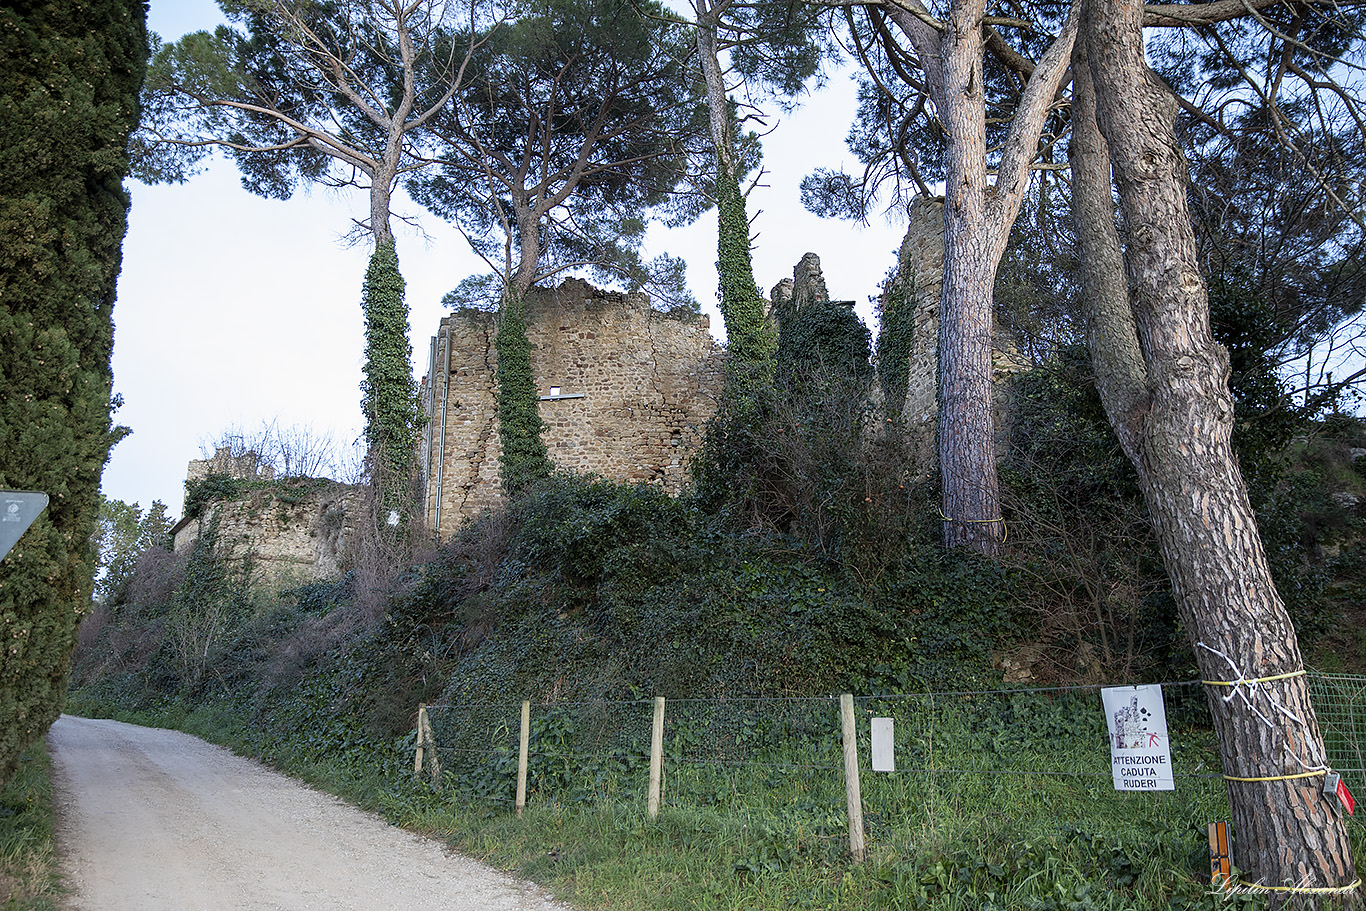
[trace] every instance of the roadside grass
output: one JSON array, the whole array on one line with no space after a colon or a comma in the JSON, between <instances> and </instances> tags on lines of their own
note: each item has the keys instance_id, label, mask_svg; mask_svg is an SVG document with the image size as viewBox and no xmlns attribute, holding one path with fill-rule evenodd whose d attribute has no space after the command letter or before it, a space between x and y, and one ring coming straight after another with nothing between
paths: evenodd
<instances>
[{"instance_id":1,"label":"roadside grass","mask_svg":"<svg viewBox=\"0 0 1366 911\"><path fill-rule=\"evenodd\" d=\"M18 770L0 793L0 903L4 911L53 911L61 887L53 841L54 821L53 798L48 757L43 742L39 741L21 756Z\"/></svg>"},{"instance_id":2,"label":"roadside grass","mask_svg":"<svg viewBox=\"0 0 1366 911\"><path fill-rule=\"evenodd\" d=\"M567 740L531 792L523 815L513 812L505 753L495 751L464 771L454 750L446 754L442 789L412 779L412 735L391 741L366 736L307 685L267 701L223 696L191 705L170 700L133 714L79 691L71 698L71 711L180 728L260 759L407 828L444 840L462 851L535 882L579 908L607 911L785 911L789 909L926 909L930 911L1137 911L1265 908L1263 898L1211 894L1205 824L1228 817L1227 797L1218 778L1181 778L1172 793L1117 793L1105 774L1041 775L1027 771L1094 766L1088 730L1028 734L1010 747L973 712L947 705L937 721L934 773L863 774L867 860L850 862L841 773L830 770L829 744L766 743L761 731L744 764L705 763L675 754L667 764L665 802L656 820L647 819L637 765L629 752L594 757ZM1177 769L1218 768L1208 731L1185 730ZM995 774L943 770L990 768L982 760L1009 752L1020 772ZM1356 856L1366 849L1362 825L1351 827Z\"/></svg>"}]
</instances>

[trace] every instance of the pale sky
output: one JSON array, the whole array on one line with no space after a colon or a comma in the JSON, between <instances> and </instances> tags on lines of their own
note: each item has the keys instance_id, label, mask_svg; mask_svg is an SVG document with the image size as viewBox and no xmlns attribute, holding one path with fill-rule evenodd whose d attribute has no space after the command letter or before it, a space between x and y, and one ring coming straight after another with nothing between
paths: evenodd
<instances>
[{"instance_id":1,"label":"pale sky","mask_svg":"<svg viewBox=\"0 0 1366 911\"><path fill-rule=\"evenodd\" d=\"M234 164L224 160L182 186L149 186L130 180L132 207L115 312L114 387L126 402L113 418L134 432L115 447L102 479L106 496L147 507L159 498L179 517L187 461L201 457L201 445L236 425L250 432L273 419L283 426L307 425L347 443L359 436L363 323L359 302L369 246L347 247L340 238L367 207L363 191L315 190L286 202L264 200L241 189ZM787 276L806 251L819 254L832 298L855 301L866 320L885 273L893 266L904 227L879 221L863 229L847 222L820 219L802 209L798 195L801 178L818 166L856 168L843 143L855 106L854 87L846 76L835 75L826 90L780 124L765 141L767 177L749 198L754 223L756 280L765 291ZM397 210L419 218L427 239L395 222L401 270L406 280L416 379L425 375L428 343L445 311L439 300L465 276L487 271L453 229L406 199ZM666 251L687 261L689 284L718 334L722 321L716 306L716 221L712 212L692 227L651 236L651 256ZM167 40L223 22L213 0L151 0L149 27Z\"/></svg>"}]
</instances>

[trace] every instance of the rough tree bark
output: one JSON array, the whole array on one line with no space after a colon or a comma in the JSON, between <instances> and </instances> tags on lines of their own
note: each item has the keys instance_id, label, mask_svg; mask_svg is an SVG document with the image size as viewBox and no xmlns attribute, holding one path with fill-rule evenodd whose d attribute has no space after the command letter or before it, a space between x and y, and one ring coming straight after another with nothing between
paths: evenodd
<instances>
[{"instance_id":1,"label":"rough tree bark","mask_svg":"<svg viewBox=\"0 0 1366 911\"><path fill-rule=\"evenodd\" d=\"M992 297L997 269L1022 201L1044 123L1068 67L1079 19L1079 6L1074 2L1062 30L1038 62L1031 65L993 181L989 182L983 69L985 0L954 0L947 23L936 22L918 0L887 7L887 14L907 36L915 50L947 138L945 165L945 263L939 323L939 386L938 443L945 544L991 554L998 551L1003 535L996 464L991 368Z\"/></svg>"},{"instance_id":2,"label":"rough tree bark","mask_svg":"<svg viewBox=\"0 0 1366 911\"><path fill-rule=\"evenodd\" d=\"M1357 880L1341 812L1321 792L1325 763L1323 744L1308 693L1293 626L1272 580L1247 494L1230 442L1233 415L1227 352L1211 337L1206 289L1199 273L1186 197L1188 168L1173 131L1177 100L1143 62L1140 4L1088 0L1082 38L1075 49L1072 160L1077 224L1091 353L1106 412L1136 470L1202 677L1209 681L1264 680L1240 687L1207 687L1232 807L1236 861L1246 883L1266 886L1274 906L1312 907L1329 900L1360 908L1355 891L1328 900L1325 891L1347 886ZM1126 227L1124 255L1114 221L1111 158Z\"/></svg>"}]
</instances>

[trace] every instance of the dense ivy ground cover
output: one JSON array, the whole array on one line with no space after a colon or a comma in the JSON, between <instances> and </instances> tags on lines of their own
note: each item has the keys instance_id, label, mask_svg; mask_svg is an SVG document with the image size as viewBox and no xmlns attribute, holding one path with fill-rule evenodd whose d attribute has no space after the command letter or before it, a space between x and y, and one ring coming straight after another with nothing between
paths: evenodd
<instances>
[{"instance_id":1,"label":"dense ivy ground cover","mask_svg":"<svg viewBox=\"0 0 1366 911\"><path fill-rule=\"evenodd\" d=\"M654 821L644 815L643 756L626 751L585 752L586 739L566 710L537 709L547 720L533 728L532 751L538 758L527 811L519 818L510 806L516 751L508 745L472 759L458 750L442 750L446 770L441 791L412 778L412 735L379 736L351 709L351 688L365 675L361 663L345 659L308 671L295 685L264 693L224 692L199 697L151 699L132 682L108 680L73 693L72 710L185 729L260 758L401 824L443 839L491 862L536 880L585 908L732 908L1135 909L1259 907L1252 899L1208 895L1204 823L1227 812L1218 783L1184 780L1175 794L1116 795L1106 778L1010 775L873 776L865 771L865 809L869 849L867 862L855 866L848 855L840 773L826 762L838 741L804 743L788 728L751 722L730 727L745 748L746 763L710 766L685 761L697 747L685 727L670 726L666 806ZM983 752L1010 750L1045 766L1091 763L1098 716L1077 723L1075 707L1024 694L983 712L981 706L948 707L938 714L934 747L945 767L981 767ZM1184 730L1183 762L1213 759L1206 734ZM516 735L506 727L495 740L507 745Z\"/></svg>"}]
</instances>

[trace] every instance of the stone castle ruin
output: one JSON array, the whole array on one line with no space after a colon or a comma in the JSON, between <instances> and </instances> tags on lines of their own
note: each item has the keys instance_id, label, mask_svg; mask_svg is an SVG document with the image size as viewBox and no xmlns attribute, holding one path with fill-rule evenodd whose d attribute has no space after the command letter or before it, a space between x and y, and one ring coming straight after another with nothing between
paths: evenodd
<instances>
[{"instance_id":1,"label":"stone castle ruin","mask_svg":"<svg viewBox=\"0 0 1366 911\"><path fill-rule=\"evenodd\" d=\"M647 481L676 494L686 485L688 468L721 393L724 351L710 335L708 318L688 311L663 312L652 307L648 296L599 290L576 278L557 287L533 289L526 302L527 331L547 449L558 468L623 481ZM444 317L431 341L422 395L427 421L420 452L426 524L441 538L451 535L463 521L501 502L500 444L496 412L496 313L463 307ZM233 560L251 560L257 574L277 582L339 576L360 504L357 488L326 481L272 482L274 471L251 452L235 456L225 447L208 459L189 462L187 482L218 474L252 482L240 499L214 502L206 513L219 515L219 535ZM942 200L922 199L913 204L897 267L915 314L907 389L902 414L908 424L932 436L937 415L937 333L943 250ZM818 256L807 253L788 278L773 287L769 318L779 321L812 302L829 300ZM1006 338L994 338L995 377L1002 380L1024 369ZM176 551L192 547L207 516L178 522L174 530ZM1003 383L997 403L999 427L1006 404Z\"/></svg>"},{"instance_id":2,"label":"stone castle ruin","mask_svg":"<svg viewBox=\"0 0 1366 911\"><path fill-rule=\"evenodd\" d=\"M721 390L723 351L710 336L708 318L690 313L666 313L652 308L647 295L602 291L579 279L569 279L557 288L533 289L528 298L526 320L540 413L547 426L544 439L554 464L565 470L602 475L615 481L653 481L675 494L686 484L689 460L696 451ZM463 520L501 502L500 444L496 413L496 313L462 307L443 319L430 344L428 370L421 389L428 422L422 444L426 523L442 538L454 532ZM909 229L899 254L899 273L912 279L915 332L903 415L909 424L933 436L936 418L938 314L944 255L942 200L924 199L911 206ZM779 320L812 302L829 300L818 256L808 253L772 292L770 318ZM1014 355L1008 338L994 338L994 376L1001 381L1025 368ZM998 419L1006 406L1004 383L997 401Z\"/></svg>"},{"instance_id":3,"label":"stone castle ruin","mask_svg":"<svg viewBox=\"0 0 1366 911\"><path fill-rule=\"evenodd\" d=\"M533 373L540 396L539 412L546 425L544 440L555 465L574 472L599 474L617 481L655 481L674 494L685 484L689 459L700 443L705 423L714 412L721 385L721 350L710 334L708 318L685 311L664 312L653 308L647 295L602 291L579 279L568 279L557 288L532 289L525 306ZM443 319L430 345L429 368L421 390L428 420L420 458L426 480L425 512L428 525L444 538L458 528L462 520L502 501L499 461L501 450L496 413L496 313L462 307Z\"/></svg>"},{"instance_id":4,"label":"stone castle ruin","mask_svg":"<svg viewBox=\"0 0 1366 911\"><path fill-rule=\"evenodd\" d=\"M175 553L181 554L192 548L210 518L218 517L218 542L229 564L241 567L250 563L252 578L276 586L340 577L358 513L360 492L357 487L323 479L291 479L276 481L273 468L262 463L254 451L234 457L228 447L222 447L208 460L191 460L187 467L187 485L216 474L249 483L240 498L211 501L200 516L182 518L172 529Z\"/></svg>"}]
</instances>

